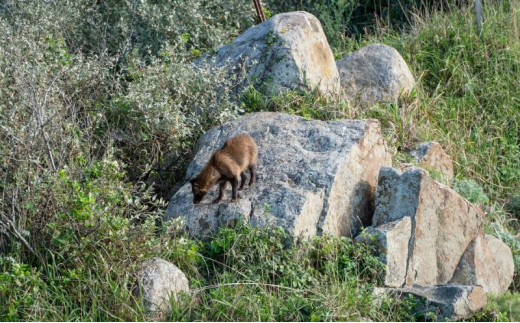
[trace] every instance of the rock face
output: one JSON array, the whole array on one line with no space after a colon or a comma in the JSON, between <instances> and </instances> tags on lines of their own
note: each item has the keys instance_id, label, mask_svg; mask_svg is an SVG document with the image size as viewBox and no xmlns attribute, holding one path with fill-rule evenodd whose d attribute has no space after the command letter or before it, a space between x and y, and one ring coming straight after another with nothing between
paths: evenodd
<instances>
[{"instance_id":1,"label":"rock face","mask_svg":"<svg viewBox=\"0 0 520 323\"><path fill-rule=\"evenodd\" d=\"M370 227L361 234L356 237L355 241L373 244L375 243L379 249L381 261L386 264L386 271L384 279L385 286L394 287L402 287L404 281L406 277L407 270L408 250L411 237L411 221L409 216L404 218L375 227Z\"/></svg>"},{"instance_id":2,"label":"rock face","mask_svg":"<svg viewBox=\"0 0 520 323\"><path fill-rule=\"evenodd\" d=\"M465 284L470 285L479 285L483 287L485 292L497 294L506 292L513 279L514 269L514 265L512 253L509 247L500 240L490 235L479 235L470 244L461 258L454 276L451 280L451 283Z\"/></svg>"},{"instance_id":3,"label":"rock face","mask_svg":"<svg viewBox=\"0 0 520 323\"><path fill-rule=\"evenodd\" d=\"M138 295L144 299L144 305L146 310L150 312L163 311L167 311L171 310L170 304L170 297L173 296L176 301L178 292L189 292L189 283L184 273L171 263L159 258L154 258L144 263L138 275L138 280L139 288Z\"/></svg>"},{"instance_id":4,"label":"rock face","mask_svg":"<svg viewBox=\"0 0 520 323\"><path fill-rule=\"evenodd\" d=\"M408 154L414 157L415 161L422 166L429 170L434 170L439 172L442 176L444 182L449 183L453 182L454 175L453 166L453 162L450 156L442 149L441 145L437 142L433 141L434 142L428 142L422 143L415 149L409 151Z\"/></svg>"},{"instance_id":5,"label":"rock face","mask_svg":"<svg viewBox=\"0 0 520 323\"><path fill-rule=\"evenodd\" d=\"M383 167L380 171L375 201L375 209L372 226L363 231L356 241L374 244L379 248L381 260L386 264L385 285L391 287L431 286L445 284L480 285L486 293L504 293L513 281L514 265L511 249L501 241L491 236L484 235L481 229L484 218L483 212L451 189L431 179L425 170L417 168L409 168L403 173L391 168Z\"/></svg>"},{"instance_id":6,"label":"rock face","mask_svg":"<svg viewBox=\"0 0 520 323\"><path fill-rule=\"evenodd\" d=\"M217 49L216 64L219 68L226 65L234 67L237 73L241 73L245 67L249 81L256 85L266 85L266 92L273 94L295 89L308 90L316 88L323 94L329 96L334 96L338 94L340 89L339 75L333 55L319 20L311 14L303 11L299 12L283 13L274 16L263 23L250 28L233 40L231 44L222 46Z\"/></svg>"},{"instance_id":7,"label":"rock face","mask_svg":"<svg viewBox=\"0 0 520 323\"><path fill-rule=\"evenodd\" d=\"M411 169L401 174L393 168L381 168L379 176L378 188L376 194L376 206L373 221L373 227L409 217L411 221L411 236L407 250L396 246L396 250L403 250L406 254L407 261L406 265L407 271L402 286L411 286L415 284L426 286L448 283L452 278L461 257L473 239L481 233L481 228L484 218L483 212L449 188L431 179L423 169ZM393 256L402 260L403 256Z\"/></svg>"},{"instance_id":8,"label":"rock face","mask_svg":"<svg viewBox=\"0 0 520 323\"><path fill-rule=\"evenodd\" d=\"M233 224L241 217L255 226L278 225L286 228L295 236L313 236L320 233L339 235L352 235L359 231L360 226L370 224L377 177L380 167L391 165L391 158L381 135L379 122L375 120L348 120L327 122L306 120L300 117L277 113L257 113L246 115L232 122L212 129L200 138L197 152L187 171L186 180L195 177L202 169L214 151L220 148L227 138L245 132L254 138L258 146L257 184L240 192L236 203L229 202L231 192L229 188L221 204L210 204L219 190L215 187L200 204L194 205L189 181L172 198L165 214L166 219L183 218L187 229L192 235L200 237L217 230L220 226Z\"/></svg>"},{"instance_id":9,"label":"rock face","mask_svg":"<svg viewBox=\"0 0 520 323\"><path fill-rule=\"evenodd\" d=\"M371 106L379 102L384 103L388 103L395 102L401 93L408 94L415 84L415 80L406 63L400 54L393 48L389 46L381 44L370 44L357 51L347 55L337 62L337 66L340 74L341 86L350 102L356 104L363 106Z\"/></svg>"},{"instance_id":10,"label":"rock face","mask_svg":"<svg viewBox=\"0 0 520 323\"><path fill-rule=\"evenodd\" d=\"M373 292L377 295L390 295L404 298L409 295L413 296L416 303L415 312L435 321L444 321L445 319L454 320L461 320L482 309L487 305L487 298L483 289L479 286L449 285L434 286L424 287L417 286L405 288L378 288Z\"/></svg>"}]
</instances>

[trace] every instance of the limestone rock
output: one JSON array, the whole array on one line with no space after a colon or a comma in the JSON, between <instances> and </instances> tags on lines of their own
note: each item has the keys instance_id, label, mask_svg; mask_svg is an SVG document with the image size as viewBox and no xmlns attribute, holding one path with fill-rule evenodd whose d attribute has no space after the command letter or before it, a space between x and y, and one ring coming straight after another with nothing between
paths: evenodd
<instances>
[{"instance_id":1,"label":"limestone rock","mask_svg":"<svg viewBox=\"0 0 520 323\"><path fill-rule=\"evenodd\" d=\"M190 235L201 237L216 231L223 225L233 225L240 217L256 226L277 225L285 227L293 235L309 237L321 233L339 235L352 235L358 232L360 227L370 225L373 209L373 198L380 166L391 166L391 158L388 152L377 120L349 120L322 122L280 113L257 113L246 115L236 120L210 130L199 139L198 149L187 171L186 183L171 199L164 219L182 218ZM210 191L201 204L194 205L189 180L200 172L214 151L220 148L227 138L243 132L250 134L256 141L259 149L256 185L239 192L238 200L234 204L229 201L231 192L229 188L221 204L210 204L217 194L217 187Z\"/></svg>"},{"instance_id":2,"label":"limestone rock","mask_svg":"<svg viewBox=\"0 0 520 323\"><path fill-rule=\"evenodd\" d=\"M355 242L362 242L370 244L375 244L379 249L381 261L386 264L386 271L384 280L385 286L394 287L402 287L406 277L407 269L408 251L411 234L411 221L410 217L404 217L401 219L375 227L370 227L365 230L355 238Z\"/></svg>"},{"instance_id":3,"label":"limestone rock","mask_svg":"<svg viewBox=\"0 0 520 323\"><path fill-rule=\"evenodd\" d=\"M317 87L320 93L329 96L339 95L340 86L339 75L333 55L319 20L308 12L294 12L277 14L263 23L250 28L227 45L223 45L217 49L216 60L216 67L230 66L234 67L236 73L243 73L243 68L245 68L249 81L258 86L267 85L266 92L273 94L296 89L311 90Z\"/></svg>"},{"instance_id":4,"label":"limestone rock","mask_svg":"<svg viewBox=\"0 0 520 323\"><path fill-rule=\"evenodd\" d=\"M403 285L408 286L416 284L423 286L428 286L447 283L451 280L460 259L472 240L480 234L484 216L483 212L449 188L431 179L423 169L410 169L402 174L391 168L384 167L380 170L373 223L373 227L407 217L411 218L411 236L408 255L407 274Z\"/></svg>"},{"instance_id":5,"label":"limestone rock","mask_svg":"<svg viewBox=\"0 0 520 323\"><path fill-rule=\"evenodd\" d=\"M485 292L497 294L506 292L513 279L514 269L514 265L512 253L509 247L500 240L490 235L478 235L470 244L461 258L454 276L451 280L451 283L465 284L470 285L479 285L483 287Z\"/></svg>"},{"instance_id":6,"label":"limestone rock","mask_svg":"<svg viewBox=\"0 0 520 323\"><path fill-rule=\"evenodd\" d=\"M386 295L390 295L397 297L405 298L412 294L416 302L415 312L428 318L438 321L444 321L445 319L454 320L460 320L466 318L484 308L487 303L487 297L482 287L478 286L450 285L440 285L425 287L418 286L403 288L375 288L374 293L379 296Z\"/></svg>"},{"instance_id":7,"label":"limestone rock","mask_svg":"<svg viewBox=\"0 0 520 323\"><path fill-rule=\"evenodd\" d=\"M177 296L179 292L189 292L189 285L188 280L183 272L171 263L159 258L153 258L143 264L138 276L138 295L144 299L144 305L146 310L150 312L163 311L167 312L171 309L170 304L170 297L173 296L177 301Z\"/></svg>"},{"instance_id":8,"label":"limestone rock","mask_svg":"<svg viewBox=\"0 0 520 323\"><path fill-rule=\"evenodd\" d=\"M354 104L358 104L362 106L371 106L379 102L384 103L396 102L401 93L408 94L412 89L415 83L415 80L406 63L400 54L393 48L389 46L381 44L370 44L354 52L347 55L336 63L340 74L341 86L345 92L347 100Z\"/></svg>"},{"instance_id":9,"label":"limestone rock","mask_svg":"<svg viewBox=\"0 0 520 323\"><path fill-rule=\"evenodd\" d=\"M419 164L424 167L428 170L434 170L440 172L443 178L444 182L451 183L454 177L453 162L450 156L442 149L441 145L437 142L433 141L434 142L428 142L422 143L415 149L408 151L408 154L414 157L415 161Z\"/></svg>"}]
</instances>

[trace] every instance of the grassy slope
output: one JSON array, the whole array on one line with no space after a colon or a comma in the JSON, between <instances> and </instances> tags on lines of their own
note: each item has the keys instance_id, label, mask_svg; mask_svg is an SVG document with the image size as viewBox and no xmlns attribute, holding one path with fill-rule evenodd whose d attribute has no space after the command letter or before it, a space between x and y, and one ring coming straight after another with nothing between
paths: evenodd
<instances>
[{"instance_id":1,"label":"grassy slope","mask_svg":"<svg viewBox=\"0 0 520 323\"><path fill-rule=\"evenodd\" d=\"M196 292L193 297L183 298L173 314L160 318L175 320L358 320L362 319L387 320L412 320L407 303L385 301L380 308L373 305L369 287L380 284L381 266L365 247L354 246L346 239L319 238L296 249L286 248L290 240L282 231L267 232L245 227L225 230L212 242L202 243L168 235L156 235L153 221L131 235L126 232L126 227L115 222L107 230L107 236L100 235L96 245L90 246L89 240L81 241L75 263L66 263L59 267L50 265L44 275L25 265L2 263L7 270L1 275L0 297L8 297L7 301L0 300L0 312L5 320L147 320L146 316L134 302L129 290L137 263L155 254L175 263L186 272ZM381 32L349 45L354 49L371 42L382 42L399 49L419 80L415 94L394 105L377 106L365 111L348 109L344 103L329 104L312 94L302 96L294 94L272 99L265 98L253 90L249 92L244 102L248 111L267 109L281 110L311 117L325 118L346 117L356 118L375 117L382 121L387 140L393 149L426 140L439 140L455 160L457 177L476 179L494 202L486 206L492 221L500 223L496 227L512 245L515 235L502 228L512 226L501 206L513 195L519 193L519 125L520 121L518 71L520 43L517 24L518 10L488 7L485 14L486 22L482 36L476 35L472 23L472 13L466 10L432 15L417 22L410 31L402 34ZM514 306L518 301L518 285L513 285L514 294L496 298L487 311L478 314L474 319L494 320L492 309L503 311L499 319L520 320ZM517 247L514 251L517 257L520 251Z\"/></svg>"}]
</instances>

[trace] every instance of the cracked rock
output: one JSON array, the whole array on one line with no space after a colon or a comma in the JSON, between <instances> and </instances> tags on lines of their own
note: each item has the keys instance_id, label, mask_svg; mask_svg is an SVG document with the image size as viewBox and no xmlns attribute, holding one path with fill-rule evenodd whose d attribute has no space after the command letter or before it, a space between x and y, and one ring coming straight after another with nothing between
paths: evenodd
<instances>
[{"instance_id":1,"label":"cracked rock","mask_svg":"<svg viewBox=\"0 0 520 323\"><path fill-rule=\"evenodd\" d=\"M215 232L222 226L232 225L241 218L255 226L283 225L292 235L308 237L323 233L339 236L352 236L360 231L360 227L370 225L373 212L373 199L380 167L391 165L391 158L388 152L377 120L346 120L323 122L280 113L253 113L210 130L199 139L197 151L187 170L186 182L171 199L165 215L165 219L183 218L187 231L194 236L201 237ZM219 192L216 186L200 204L194 206L189 179L198 175L213 153L222 146L226 139L243 132L253 136L258 146L257 184L240 191L237 202L230 203L230 186L221 204L210 204Z\"/></svg>"},{"instance_id":2,"label":"cracked rock","mask_svg":"<svg viewBox=\"0 0 520 323\"><path fill-rule=\"evenodd\" d=\"M459 262L458 266L450 283L456 283L470 285L479 285L483 287L485 292L497 294L506 292L513 280L514 268L514 263L512 253L510 248L500 240L490 235L478 235L469 245Z\"/></svg>"},{"instance_id":3,"label":"cracked rock","mask_svg":"<svg viewBox=\"0 0 520 323\"><path fill-rule=\"evenodd\" d=\"M376 206L372 224L376 227L383 224L410 217L411 221L411 236L407 253L408 262L406 278L402 286L410 286L416 284L423 286L428 286L448 283L452 278L459 261L473 239L482 233L481 227L484 220L484 213L478 208L462 197L453 190L435 181L423 169L413 168L403 173L391 168L383 167L380 172L376 197Z\"/></svg>"}]
</instances>

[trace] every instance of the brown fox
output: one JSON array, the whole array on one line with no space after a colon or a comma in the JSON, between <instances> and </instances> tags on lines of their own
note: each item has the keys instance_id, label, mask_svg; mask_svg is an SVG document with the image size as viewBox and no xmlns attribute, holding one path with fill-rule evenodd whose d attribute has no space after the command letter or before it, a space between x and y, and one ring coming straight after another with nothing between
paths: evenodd
<instances>
[{"instance_id":1,"label":"brown fox","mask_svg":"<svg viewBox=\"0 0 520 323\"><path fill-rule=\"evenodd\" d=\"M232 197L231 201L236 201L237 195L237 190L239 178L241 178L241 182L240 189L243 189L246 179L245 170L249 169L251 175L248 186L252 186L256 180L256 167L258 152L257 146L253 138L244 133L236 136L227 140L221 149L217 150L212 156L202 171L196 178L191 180L192 188L192 192L194 196L194 204L199 204L208 191L218 182L220 185L220 191L218 196L212 203L218 203L222 200L226 187L228 181L232 183Z\"/></svg>"}]
</instances>

